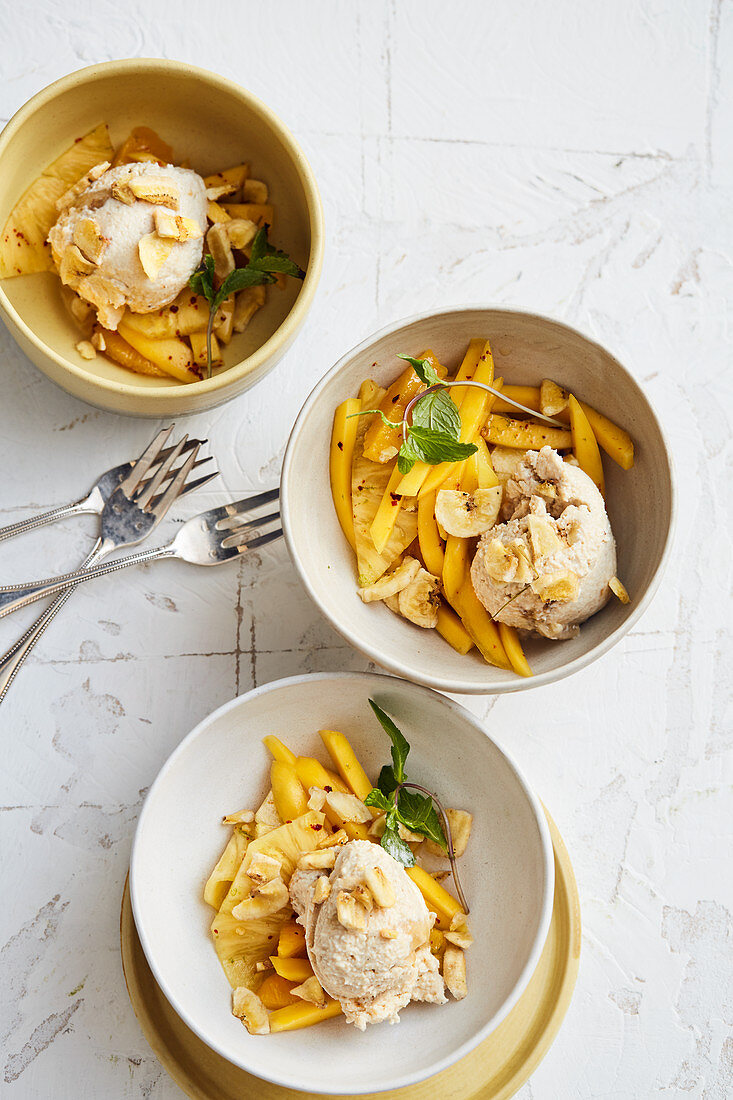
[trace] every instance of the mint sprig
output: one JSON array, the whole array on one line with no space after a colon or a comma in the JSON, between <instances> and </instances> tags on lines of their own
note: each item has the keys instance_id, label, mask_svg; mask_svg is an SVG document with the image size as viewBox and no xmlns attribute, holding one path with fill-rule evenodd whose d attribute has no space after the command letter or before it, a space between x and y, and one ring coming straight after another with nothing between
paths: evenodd
<instances>
[{"instance_id":1,"label":"mint sprig","mask_svg":"<svg viewBox=\"0 0 733 1100\"><path fill-rule=\"evenodd\" d=\"M385 828L380 841L382 847L396 860L408 868L415 865L415 857L410 847L399 835L400 825L437 843L448 855L458 895L465 912L469 911L459 880L449 823L446 813L437 797L423 786L406 781L405 765L410 749L409 743L391 718L370 698L370 706L392 742L391 755L393 764L382 766L377 786L371 790L364 801L368 805L385 812Z\"/></svg>"},{"instance_id":2,"label":"mint sprig","mask_svg":"<svg viewBox=\"0 0 733 1100\"><path fill-rule=\"evenodd\" d=\"M398 471L403 475L407 474L418 460L430 465L464 460L477 451L475 444L460 442L461 422L459 411L449 392L449 386L439 378L429 359L417 359L400 353L399 357L409 362L420 379L428 388L423 394L408 405L401 422L396 423L390 420L381 409L369 409L350 414L352 416L379 415L385 427L402 428L403 440L397 458ZM412 410L412 422L407 421L408 410Z\"/></svg>"},{"instance_id":3,"label":"mint sprig","mask_svg":"<svg viewBox=\"0 0 733 1100\"><path fill-rule=\"evenodd\" d=\"M391 754L392 760L392 769L396 783L402 783L405 777L404 767L410 748L409 743L393 721L373 700L369 698L369 705L380 723L392 742Z\"/></svg>"},{"instance_id":4,"label":"mint sprig","mask_svg":"<svg viewBox=\"0 0 733 1100\"><path fill-rule=\"evenodd\" d=\"M211 343L214 321L217 311L227 298L238 291L254 286L275 283L278 273L303 280L306 272L292 261L285 252L277 249L268 241L268 225L263 225L253 238L249 261L244 267L235 269L223 280L219 288L215 289L215 263L211 254L205 254L199 268L190 276L189 285L192 291L205 297L209 305L209 319L207 327L207 378L212 376L212 356Z\"/></svg>"}]
</instances>

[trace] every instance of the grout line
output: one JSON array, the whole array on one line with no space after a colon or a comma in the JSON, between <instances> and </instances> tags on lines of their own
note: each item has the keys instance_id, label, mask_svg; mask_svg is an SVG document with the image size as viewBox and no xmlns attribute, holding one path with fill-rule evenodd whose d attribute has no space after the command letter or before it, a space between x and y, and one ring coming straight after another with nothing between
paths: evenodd
<instances>
[{"instance_id":1,"label":"grout line","mask_svg":"<svg viewBox=\"0 0 733 1100\"><path fill-rule=\"evenodd\" d=\"M718 93L720 81L720 70L718 60L718 49L721 15L722 0L712 0L709 21L710 34L709 45L708 93L706 102L704 136L705 160L708 171L712 170L713 155L712 140L713 120L714 112L718 102Z\"/></svg>"}]
</instances>

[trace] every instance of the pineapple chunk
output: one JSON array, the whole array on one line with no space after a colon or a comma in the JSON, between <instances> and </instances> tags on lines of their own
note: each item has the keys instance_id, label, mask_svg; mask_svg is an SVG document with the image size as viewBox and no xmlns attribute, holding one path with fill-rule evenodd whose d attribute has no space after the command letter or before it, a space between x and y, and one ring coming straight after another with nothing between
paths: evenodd
<instances>
[{"instance_id":1,"label":"pineapple chunk","mask_svg":"<svg viewBox=\"0 0 733 1100\"><path fill-rule=\"evenodd\" d=\"M206 367L208 362L208 355L206 333L197 333L189 334L189 340L193 354L195 364L199 367ZM223 359L216 335L212 333L211 340L212 367L222 365Z\"/></svg>"},{"instance_id":2,"label":"pineapple chunk","mask_svg":"<svg viewBox=\"0 0 733 1100\"><path fill-rule=\"evenodd\" d=\"M187 344L177 338L153 340L143 335L123 321L118 324L119 334L136 350L166 373L184 382L194 382L199 380L197 375L191 370L192 362L192 353Z\"/></svg>"},{"instance_id":3,"label":"pineapple chunk","mask_svg":"<svg viewBox=\"0 0 733 1100\"><path fill-rule=\"evenodd\" d=\"M150 339L159 340L205 332L207 327L209 315L209 307L205 297L192 294L190 290L184 290L172 304L164 309L154 313L138 314L127 311L124 316L123 323Z\"/></svg>"},{"instance_id":4,"label":"pineapple chunk","mask_svg":"<svg viewBox=\"0 0 733 1100\"><path fill-rule=\"evenodd\" d=\"M257 963L266 961L278 940L281 928L293 916L290 910L286 908L268 917L240 922L229 913L219 912L214 918L211 928L215 948L221 964L232 987L251 986L258 974Z\"/></svg>"},{"instance_id":5,"label":"pineapple chunk","mask_svg":"<svg viewBox=\"0 0 733 1100\"><path fill-rule=\"evenodd\" d=\"M214 908L218 910L232 883L242 862L248 843L248 838L242 829L235 828L220 858L206 883L204 890L204 900Z\"/></svg>"},{"instance_id":6,"label":"pineapple chunk","mask_svg":"<svg viewBox=\"0 0 733 1100\"><path fill-rule=\"evenodd\" d=\"M48 233L58 217L56 203L68 189L94 166L113 157L107 124L102 124L76 142L45 169L23 194L10 213L0 235L0 279L53 269L51 250L46 240Z\"/></svg>"},{"instance_id":7,"label":"pineapple chunk","mask_svg":"<svg viewBox=\"0 0 733 1100\"><path fill-rule=\"evenodd\" d=\"M141 126L133 129L131 133L116 153L113 162L114 166L136 162L158 162L166 164L173 163L173 149L161 139L157 133L148 127Z\"/></svg>"},{"instance_id":8,"label":"pineapple chunk","mask_svg":"<svg viewBox=\"0 0 733 1100\"><path fill-rule=\"evenodd\" d=\"M266 224L272 226L274 214L272 204L250 203L222 203L223 209L229 214L231 218L238 218L247 219L254 222L259 228Z\"/></svg>"},{"instance_id":9,"label":"pineapple chunk","mask_svg":"<svg viewBox=\"0 0 733 1100\"><path fill-rule=\"evenodd\" d=\"M233 318L233 327L235 332L239 333L243 332L256 312L265 304L266 292L264 285L247 288L236 294Z\"/></svg>"},{"instance_id":10,"label":"pineapple chunk","mask_svg":"<svg viewBox=\"0 0 733 1100\"><path fill-rule=\"evenodd\" d=\"M233 298L229 297L221 305L218 310L214 320L214 332L220 342L224 344L228 344L232 338L235 302Z\"/></svg>"},{"instance_id":11,"label":"pineapple chunk","mask_svg":"<svg viewBox=\"0 0 733 1100\"><path fill-rule=\"evenodd\" d=\"M310 811L291 822L270 831L250 843L237 875L221 907L222 912L231 913L232 908L250 894L251 884L247 872L250 863L257 853L263 853L277 860L282 866L283 881L288 882L302 854L316 849L319 839L323 832L324 814Z\"/></svg>"},{"instance_id":12,"label":"pineapple chunk","mask_svg":"<svg viewBox=\"0 0 733 1100\"><path fill-rule=\"evenodd\" d=\"M377 552L370 534L370 529L392 473L392 464L373 462L364 455L364 441L369 425L369 417L362 417L357 430L352 469L352 502L358 573L358 586L365 587L379 579L413 541L417 534L417 513L401 508L397 516L391 533L381 553Z\"/></svg>"}]
</instances>

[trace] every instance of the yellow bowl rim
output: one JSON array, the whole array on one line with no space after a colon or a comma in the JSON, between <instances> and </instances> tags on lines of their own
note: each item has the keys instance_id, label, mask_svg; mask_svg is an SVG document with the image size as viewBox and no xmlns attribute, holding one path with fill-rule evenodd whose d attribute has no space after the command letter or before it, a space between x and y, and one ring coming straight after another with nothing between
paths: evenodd
<instances>
[{"instance_id":1,"label":"yellow bowl rim","mask_svg":"<svg viewBox=\"0 0 733 1100\"><path fill-rule=\"evenodd\" d=\"M83 384L107 393L140 399L169 397L183 390L192 396L205 398L223 390L263 367L265 363L295 336L311 307L322 269L324 248L324 224L322 204L315 176L303 152L292 134L275 113L256 96L235 82L205 69L178 61L159 58L129 58L95 64L75 71L55 81L34 95L13 115L0 134L0 162L9 143L31 116L67 90L103 75L123 74L138 69L169 74L195 75L210 85L238 96L273 130L292 155L304 189L309 216L311 244L305 279L297 298L283 322L267 341L245 359L212 378L187 384L183 387L159 386L141 387L94 376L57 353L36 336L15 310L0 280L0 308L27 339L41 354L75 377Z\"/></svg>"}]
</instances>

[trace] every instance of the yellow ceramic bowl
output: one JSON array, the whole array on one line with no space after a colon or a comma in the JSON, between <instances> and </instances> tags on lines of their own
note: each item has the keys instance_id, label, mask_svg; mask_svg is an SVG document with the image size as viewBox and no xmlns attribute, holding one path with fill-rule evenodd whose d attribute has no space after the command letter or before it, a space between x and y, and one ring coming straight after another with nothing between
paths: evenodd
<instances>
[{"instance_id":1,"label":"yellow ceramic bowl","mask_svg":"<svg viewBox=\"0 0 733 1100\"><path fill-rule=\"evenodd\" d=\"M312 303L322 264L324 235L321 202L312 170L290 132L264 104L238 85L212 73L178 62L154 59L129 59L91 66L59 80L33 97L10 121L0 136L0 226L28 185L78 137L103 121L109 124L113 144L119 144L135 125L146 125L159 132L179 156L204 175L244 160L252 164L253 175L268 182L275 211L272 239L308 271L302 284L291 279L285 291L273 291L244 334L236 336L225 350L225 368L213 378L188 385L137 375L100 356L88 363L74 350L79 337L62 304L57 276L49 272L0 281L0 308L4 321L25 353L44 374L74 396L105 410L139 416L160 417L199 412L233 398L260 380L279 361L294 339Z\"/></svg>"}]
</instances>

